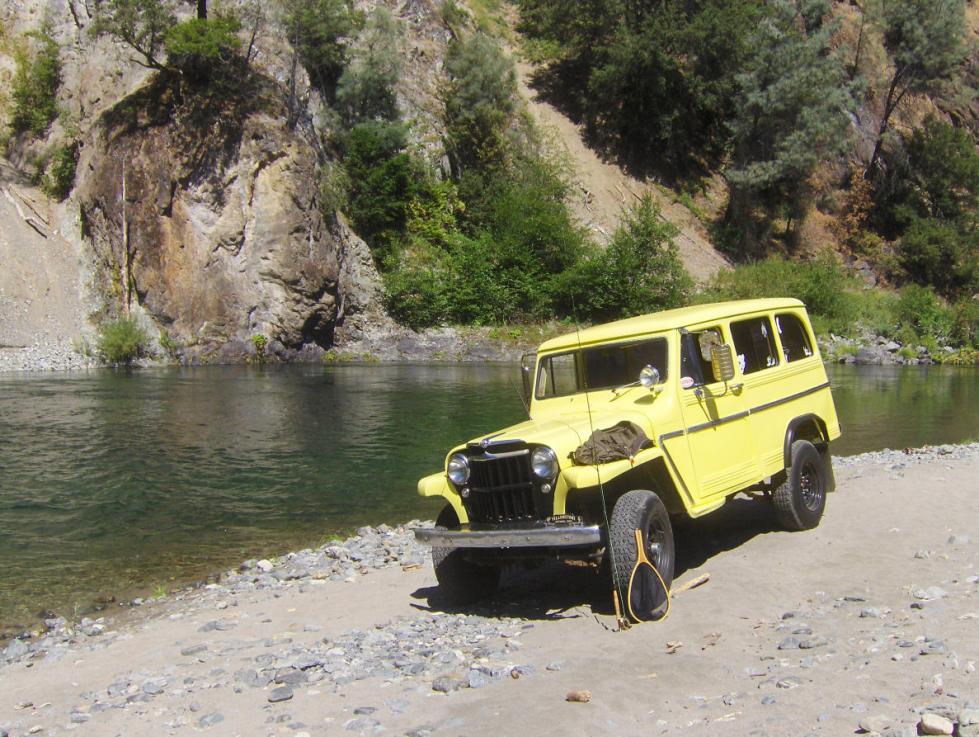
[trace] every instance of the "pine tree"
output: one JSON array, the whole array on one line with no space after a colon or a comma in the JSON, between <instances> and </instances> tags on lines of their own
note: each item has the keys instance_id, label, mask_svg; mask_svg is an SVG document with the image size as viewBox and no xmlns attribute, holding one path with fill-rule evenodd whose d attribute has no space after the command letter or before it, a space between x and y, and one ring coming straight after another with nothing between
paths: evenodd
<instances>
[{"instance_id":1,"label":"pine tree","mask_svg":"<svg viewBox=\"0 0 979 737\"><path fill-rule=\"evenodd\" d=\"M867 170L870 175L876 171L880 158L881 148L892 114L907 94L926 92L932 90L952 77L965 58L965 0L887 0L881 5L880 22L884 36L884 44L893 64L893 71L889 84L873 153Z\"/></svg>"},{"instance_id":2,"label":"pine tree","mask_svg":"<svg viewBox=\"0 0 979 737\"><path fill-rule=\"evenodd\" d=\"M754 50L738 80L740 89L735 116L731 123L734 142L734 159L726 175L732 187L727 219L746 235L748 249L758 245L759 234L754 230L754 210L759 204L767 218L778 211L788 214L790 226L797 223L806 203L807 181L818 163L844 150L849 122L847 113L854 105L852 90L842 61L830 48L831 27L824 20L829 10L829 0L776 0L770 4L770 15L761 21L753 37Z\"/></svg>"}]
</instances>

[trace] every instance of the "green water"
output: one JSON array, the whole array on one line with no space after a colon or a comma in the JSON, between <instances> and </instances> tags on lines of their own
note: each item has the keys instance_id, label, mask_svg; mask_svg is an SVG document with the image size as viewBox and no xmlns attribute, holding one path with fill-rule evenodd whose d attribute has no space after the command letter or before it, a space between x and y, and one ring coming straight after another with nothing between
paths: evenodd
<instances>
[{"instance_id":1,"label":"green water","mask_svg":"<svg viewBox=\"0 0 979 737\"><path fill-rule=\"evenodd\" d=\"M69 615L84 611L99 596L145 593L160 585L202 578L245 559L319 543L325 536L361 525L435 516L439 503L415 495L416 478L437 468L451 443L522 419L515 366L300 366L265 368L231 367L0 376L0 625L27 624L45 607ZM973 369L829 367L845 435L834 450L841 455L881 448L959 441L979 436L979 372Z\"/></svg>"}]
</instances>

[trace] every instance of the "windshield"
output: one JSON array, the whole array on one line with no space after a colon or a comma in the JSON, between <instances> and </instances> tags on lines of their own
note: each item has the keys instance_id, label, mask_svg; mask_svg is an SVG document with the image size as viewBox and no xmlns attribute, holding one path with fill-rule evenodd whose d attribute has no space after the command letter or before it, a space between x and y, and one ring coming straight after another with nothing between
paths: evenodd
<instances>
[{"instance_id":1,"label":"windshield","mask_svg":"<svg viewBox=\"0 0 979 737\"><path fill-rule=\"evenodd\" d=\"M661 383L667 378L667 342L665 338L655 338L637 342L597 346L548 356L541 359L537 377L535 398L541 399L572 394L586 390L590 391L615 388L637 382L641 370L648 365L658 369Z\"/></svg>"}]
</instances>

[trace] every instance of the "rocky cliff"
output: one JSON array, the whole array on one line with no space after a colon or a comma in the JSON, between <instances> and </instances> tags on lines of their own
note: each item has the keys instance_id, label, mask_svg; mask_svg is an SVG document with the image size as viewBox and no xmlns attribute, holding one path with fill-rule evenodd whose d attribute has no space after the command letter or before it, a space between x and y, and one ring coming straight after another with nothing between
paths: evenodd
<instances>
[{"instance_id":1,"label":"rocky cliff","mask_svg":"<svg viewBox=\"0 0 979 737\"><path fill-rule=\"evenodd\" d=\"M365 245L342 224L322 212L316 180L317 151L286 125L286 111L271 85L257 75L230 95L217 100L164 75L107 111L95 126L80 158L77 194L84 236L97 255L102 292L123 303L138 304L179 343L204 347L231 342L234 346L259 333L291 350L307 344L331 345L336 324L367 306L363 297L376 281Z\"/></svg>"}]
</instances>

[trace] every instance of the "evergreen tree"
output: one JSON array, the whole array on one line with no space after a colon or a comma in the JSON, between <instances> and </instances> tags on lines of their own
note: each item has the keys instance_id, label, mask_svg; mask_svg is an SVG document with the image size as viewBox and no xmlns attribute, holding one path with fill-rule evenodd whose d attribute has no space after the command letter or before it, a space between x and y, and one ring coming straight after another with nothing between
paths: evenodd
<instances>
[{"instance_id":1,"label":"evergreen tree","mask_svg":"<svg viewBox=\"0 0 979 737\"><path fill-rule=\"evenodd\" d=\"M177 23L171 3L166 0L103 0L95 4L95 21L93 28L95 33L111 35L138 53L141 58L136 60L141 65L156 69L163 69L163 65L158 57L168 30Z\"/></svg>"},{"instance_id":2,"label":"evergreen tree","mask_svg":"<svg viewBox=\"0 0 979 737\"><path fill-rule=\"evenodd\" d=\"M444 95L448 146L457 175L468 167L479 169L501 164L505 158L506 145L505 132L510 117L514 110L514 97L516 93L516 79L513 63L492 39L480 32L464 40L453 43L446 58L445 68L449 78Z\"/></svg>"},{"instance_id":3,"label":"evergreen tree","mask_svg":"<svg viewBox=\"0 0 979 737\"><path fill-rule=\"evenodd\" d=\"M347 46L351 37L357 30L361 21L349 0L282 0L282 21L286 31L287 38L293 49L292 67L289 78L290 108L294 123L298 110L296 83L299 63L305 68L313 85L330 103L334 101L337 83L347 62Z\"/></svg>"},{"instance_id":4,"label":"evergreen tree","mask_svg":"<svg viewBox=\"0 0 979 737\"><path fill-rule=\"evenodd\" d=\"M350 48L350 60L339 79L337 93L337 104L348 124L373 119L396 120L399 116L394 88L401 74L401 44L403 32L399 22L386 8L378 7L369 16L363 30Z\"/></svg>"},{"instance_id":5,"label":"evergreen tree","mask_svg":"<svg viewBox=\"0 0 979 737\"><path fill-rule=\"evenodd\" d=\"M952 77L965 58L965 0L886 0L881 7L880 21L884 36L884 44L893 65L893 70L888 87L874 149L867 171L872 175L877 168L884 139L892 114L907 94L931 91Z\"/></svg>"},{"instance_id":6,"label":"evergreen tree","mask_svg":"<svg viewBox=\"0 0 979 737\"><path fill-rule=\"evenodd\" d=\"M759 234L755 228L755 209L760 205L766 220L776 213L788 215L790 226L797 224L806 206L807 181L817 164L844 150L849 122L847 112L855 105L842 60L830 48L831 28L823 21L829 10L829 0L773 0L770 15L762 20L753 37L754 50L738 80L740 88L736 112L731 124L734 140L734 158L726 174L732 188L727 217L747 239L744 245L750 252L759 245Z\"/></svg>"}]
</instances>

